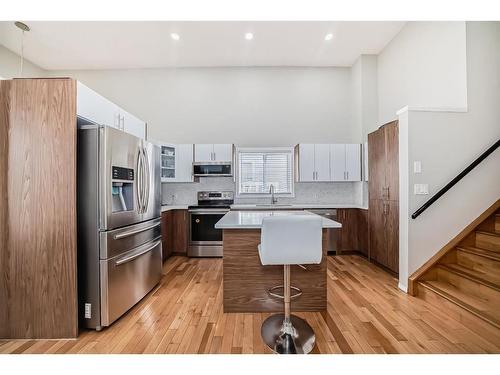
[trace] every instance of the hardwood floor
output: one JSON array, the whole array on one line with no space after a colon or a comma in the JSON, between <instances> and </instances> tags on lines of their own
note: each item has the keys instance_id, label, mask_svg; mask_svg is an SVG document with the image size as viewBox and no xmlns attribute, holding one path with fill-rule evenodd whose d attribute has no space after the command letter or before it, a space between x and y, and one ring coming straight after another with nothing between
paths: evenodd
<instances>
[{"instance_id":1,"label":"hardwood floor","mask_svg":"<svg viewBox=\"0 0 500 375\"><path fill-rule=\"evenodd\" d=\"M164 265L164 276L159 286L115 324L101 332L83 331L77 340L28 340L0 341L0 353L269 353L260 339L260 323L270 314L258 313L237 313L223 314L222 309L222 259L191 259L183 257L172 257ZM328 309L323 313L302 313L296 314L306 318L316 332L317 342L314 353L500 353L500 332L492 330L492 336L480 335L454 319L445 305L431 305L424 301L408 295L397 289L397 280L361 257L353 255L328 257Z\"/></svg>"}]
</instances>

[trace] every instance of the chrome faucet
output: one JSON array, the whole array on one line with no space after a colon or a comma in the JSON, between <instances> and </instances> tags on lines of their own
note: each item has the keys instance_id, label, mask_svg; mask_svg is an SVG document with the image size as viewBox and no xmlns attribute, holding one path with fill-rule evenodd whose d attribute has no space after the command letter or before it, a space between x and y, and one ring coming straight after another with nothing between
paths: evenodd
<instances>
[{"instance_id":1,"label":"chrome faucet","mask_svg":"<svg viewBox=\"0 0 500 375\"><path fill-rule=\"evenodd\" d=\"M274 185L272 184L270 185L269 194L271 194L271 205L276 204L278 200L275 196L275 192Z\"/></svg>"}]
</instances>

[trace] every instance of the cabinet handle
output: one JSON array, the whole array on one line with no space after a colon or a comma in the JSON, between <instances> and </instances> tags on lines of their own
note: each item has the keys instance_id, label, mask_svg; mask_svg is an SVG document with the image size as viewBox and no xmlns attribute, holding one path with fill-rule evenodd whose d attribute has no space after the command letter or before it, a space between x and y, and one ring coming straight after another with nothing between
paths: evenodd
<instances>
[{"instance_id":1,"label":"cabinet handle","mask_svg":"<svg viewBox=\"0 0 500 375\"><path fill-rule=\"evenodd\" d=\"M349 171L346 171L346 176L347 176L346 180L349 180Z\"/></svg>"}]
</instances>

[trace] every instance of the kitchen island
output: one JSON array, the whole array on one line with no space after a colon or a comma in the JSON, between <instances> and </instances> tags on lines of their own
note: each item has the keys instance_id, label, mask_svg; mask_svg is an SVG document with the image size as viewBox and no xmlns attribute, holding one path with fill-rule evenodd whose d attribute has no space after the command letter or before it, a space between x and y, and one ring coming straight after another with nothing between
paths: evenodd
<instances>
[{"instance_id":1,"label":"kitchen island","mask_svg":"<svg viewBox=\"0 0 500 375\"><path fill-rule=\"evenodd\" d=\"M261 264L257 247L260 243L263 217L279 215L316 215L307 211L230 211L216 223L215 228L223 230L223 305L225 313L238 312L280 312L284 309L282 300L269 296L268 291L271 287L283 284L283 266L265 266ZM321 311L327 309L327 263L327 231L336 228L341 228L341 224L323 217L323 255L321 263L316 265L307 265L305 270L298 266L291 267L291 277L292 285L302 289L302 296L292 300L292 311Z\"/></svg>"}]
</instances>

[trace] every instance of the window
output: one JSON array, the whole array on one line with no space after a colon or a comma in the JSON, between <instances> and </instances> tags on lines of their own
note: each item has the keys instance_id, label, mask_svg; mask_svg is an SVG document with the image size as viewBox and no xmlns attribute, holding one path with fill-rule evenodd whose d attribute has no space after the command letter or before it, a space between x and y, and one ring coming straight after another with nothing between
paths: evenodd
<instances>
[{"instance_id":1,"label":"window","mask_svg":"<svg viewBox=\"0 0 500 375\"><path fill-rule=\"evenodd\" d=\"M237 148L237 162L238 166L237 171L238 195L269 195L270 185L274 185L275 194L293 196L293 148L277 148L267 149L245 148Z\"/></svg>"}]
</instances>

